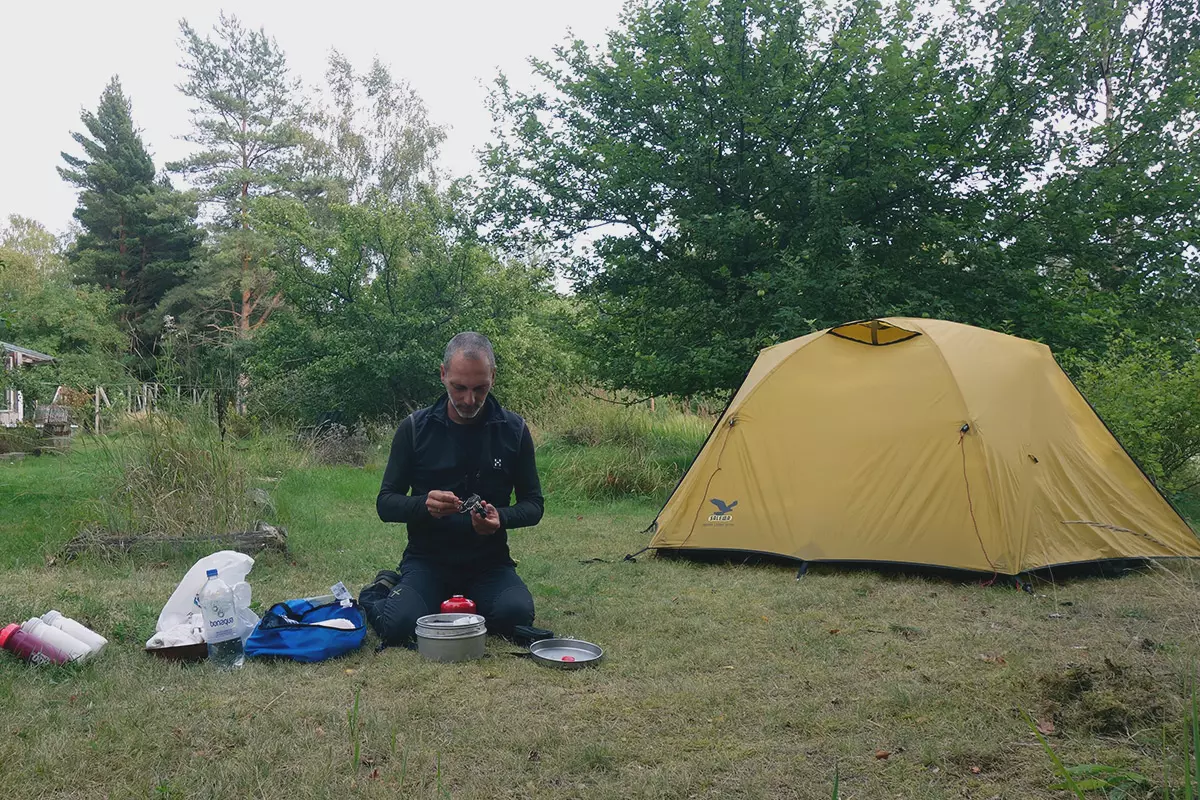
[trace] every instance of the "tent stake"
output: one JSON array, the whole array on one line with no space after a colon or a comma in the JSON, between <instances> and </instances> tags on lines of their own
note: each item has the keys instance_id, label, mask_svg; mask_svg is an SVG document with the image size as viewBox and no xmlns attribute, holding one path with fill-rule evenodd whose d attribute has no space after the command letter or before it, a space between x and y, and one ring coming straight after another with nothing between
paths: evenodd
<instances>
[{"instance_id":1,"label":"tent stake","mask_svg":"<svg viewBox=\"0 0 1200 800\"><path fill-rule=\"evenodd\" d=\"M622 560L626 562L636 562L636 556L640 555L651 548L648 546L643 548L635 553L630 554L626 554Z\"/></svg>"}]
</instances>

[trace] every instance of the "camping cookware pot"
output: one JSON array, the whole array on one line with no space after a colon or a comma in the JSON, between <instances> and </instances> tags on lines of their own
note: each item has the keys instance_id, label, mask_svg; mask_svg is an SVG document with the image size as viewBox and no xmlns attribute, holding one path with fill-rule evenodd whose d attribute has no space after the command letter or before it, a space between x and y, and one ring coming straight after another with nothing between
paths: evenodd
<instances>
[{"instance_id":1,"label":"camping cookware pot","mask_svg":"<svg viewBox=\"0 0 1200 800\"><path fill-rule=\"evenodd\" d=\"M446 613L423 616L417 619L416 632L419 653L427 659L444 662L459 661L482 658L485 653L486 630L484 617L475 614L459 613Z\"/></svg>"},{"instance_id":2,"label":"camping cookware pot","mask_svg":"<svg viewBox=\"0 0 1200 800\"><path fill-rule=\"evenodd\" d=\"M537 641L529 646L530 655L534 661L544 666L561 669L580 669L598 664L603 657L603 651L599 646L585 641L567 638L556 638Z\"/></svg>"}]
</instances>

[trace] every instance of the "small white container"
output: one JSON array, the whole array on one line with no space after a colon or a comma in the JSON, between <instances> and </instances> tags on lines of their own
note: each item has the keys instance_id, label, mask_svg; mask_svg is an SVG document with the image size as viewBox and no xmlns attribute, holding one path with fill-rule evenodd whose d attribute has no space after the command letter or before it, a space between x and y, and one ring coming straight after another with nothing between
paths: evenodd
<instances>
[{"instance_id":1,"label":"small white container","mask_svg":"<svg viewBox=\"0 0 1200 800\"><path fill-rule=\"evenodd\" d=\"M108 642L104 637L71 618L66 617L56 610L51 610L42 616L41 620L46 624L61 630L89 647L93 654L99 653Z\"/></svg>"},{"instance_id":2,"label":"small white container","mask_svg":"<svg viewBox=\"0 0 1200 800\"><path fill-rule=\"evenodd\" d=\"M482 658L485 653L486 630L484 617L475 614L459 613L442 613L423 616L417 620L416 631L419 653L427 659L442 662L453 662Z\"/></svg>"},{"instance_id":3,"label":"small white container","mask_svg":"<svg viewBox=\"0 0 1200 800\"><path fill-rule=\"evenodd\" d=\"M85 644L64 631L46 624L39 618L34 617L21 625L21 630L39 640L49 644L68 654L72 661L83 660L91 654L91 649Z\"/></svg>"}]
</instances>

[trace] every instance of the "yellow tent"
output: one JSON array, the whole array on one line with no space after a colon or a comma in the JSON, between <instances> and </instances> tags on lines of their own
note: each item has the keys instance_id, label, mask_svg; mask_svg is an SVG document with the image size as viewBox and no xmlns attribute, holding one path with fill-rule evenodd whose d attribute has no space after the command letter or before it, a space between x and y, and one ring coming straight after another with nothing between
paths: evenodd
<instances>
[{"instance_id":1,"label":"yellow tent","mask_svg":"<svg viewBox=\"0 0 1200 800\"><path fill-rule=\"evenodd\" d=\"M892 318L851 323L763 349L693 464L655 520L650 547L662 551L739 551L776 554L806 561L864 561L929 565L1012 575L1041 567L1114 559L1200 555L1200 540L1118 443L1057 364L1047 346L983 329L947 321Z\"/></svg>"}]
</instances>

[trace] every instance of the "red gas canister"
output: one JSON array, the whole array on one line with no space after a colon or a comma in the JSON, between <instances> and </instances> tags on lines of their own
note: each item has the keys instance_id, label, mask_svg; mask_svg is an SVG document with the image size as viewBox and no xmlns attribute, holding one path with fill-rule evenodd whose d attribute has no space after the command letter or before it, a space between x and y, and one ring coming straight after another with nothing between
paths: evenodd
<instances>
[{"instance_id":1,"label":"red gas canister","mask_svg":"<svg viewBox=\"0 0 1200 800\"><path fill-rule=\"evenodd\" d=\"M441 613L476 613L476 605L474 601L466 598L462 595L455 595L441 603Z\"/></svg>"}]
</instances>

